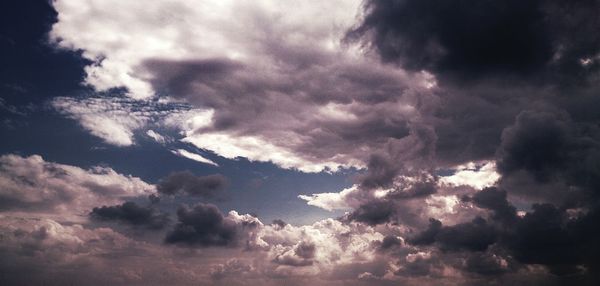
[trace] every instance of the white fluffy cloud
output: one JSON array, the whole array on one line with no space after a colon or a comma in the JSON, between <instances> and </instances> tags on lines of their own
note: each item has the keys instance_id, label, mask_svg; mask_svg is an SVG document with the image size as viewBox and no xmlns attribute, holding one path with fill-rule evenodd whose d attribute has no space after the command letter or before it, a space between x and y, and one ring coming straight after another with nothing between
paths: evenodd
<instances>
[{"instance_id":1,"label":"white fluffy cloud","mask_svg":"<svg viewBox=\"0 0 600 286\"><path fill-rule=\"evenodd\" d=\"M496 165L495 161L485 161L481 162L471 162L455 167L453 175L441 177L440 182L441 184L445 184L451 186L469 186L478 189L480 189L494 185L500 177L500 175L496 170Z\"/></svg>"},{"instance_id":2,"label":"white fluffy cloud","mask_svg":"<svg viewBox=\"0 0 600 286\"><path fill-rule=\"evenodd\" d=\"M320 193L309 195L299 195L298 197L303 200L307 201L307 204L324 209L329 211L338 210L348 210L352 208L352 206L356 207L359 203L351 204L352 196L355 193L360 192L360 188L356 185L352 185L354 186L345 189L337 193Z\"/></svg>"}]
</instances>

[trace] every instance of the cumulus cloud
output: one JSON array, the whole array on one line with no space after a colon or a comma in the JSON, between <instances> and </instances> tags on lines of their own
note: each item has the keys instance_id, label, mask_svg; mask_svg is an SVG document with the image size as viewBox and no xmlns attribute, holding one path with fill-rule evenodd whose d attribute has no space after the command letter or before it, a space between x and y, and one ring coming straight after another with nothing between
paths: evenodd
<instances>
[{"instance_id":1,"label":"cumulus cloud","mask_svg":"<svg viewBox=\"0 0 600 286\"><path fill-rule=\"evenodd\" d=\"M224 216L217 207L211 204L198 204L190 208L185 206L178 209L177 214L178 222L174 229L167 234L165 241L166 243L175 244L204 247L215 246L238 246L244 238L244 230L249 229L250 231L263 224L258 220L249 215L240 216L233 210L228 216Z\"/></svg>"},{"instance_id":2,"label":"cumulus cloud","mask_svg":"<svg viewBox=\"0 0 600 286\"><path fill-rule=\"evenodd\" d=\"M307 201L307 204L324 209L329 211L351 209L351 205L357 205L350 202L352 194L360 191L356 185L349 188L344 189L338 193L320 193L309 195L299 195L298 197L303 200Z\"/></svg>"},{"instance_id":3,"label":"cumulus cloud","mask_svg":"<svg viewBox=\"0 0 600 286\"><path fill-rule=\"evenodd\" d=\"M458 166L453 169L453 174L449 176L442 176L440 179L440 183L456 186L463 186L465 185L470 186L476 189L480 189L492 186L497 182L500 177L496 170L496 165L494 161L488 161L479 163L471 162Z\"/></svg>"},{"instance_id":4,"label":"cumulus cloud","mask_svg":"<svg viewBox=\"0 0 600 286\"><path fill-rule=\"evenodd\" d=\"M131 197L146 196L153 192L154 186L148 184L136 177L122 175L107 167L93 167L87 170L78 167L50 162L46 162L40 155L25 157L9 154L0 157L0 195L1 199L0 210L7 212L16 212L23 211L29 213L63 214L70 219L77 219L77 215L83 215L99 204L110 204L119 203L123 200Z\"/></svg>"},{"instance_id":5,"label":"cumulus cloud","mask_svg":"<svg viewBox=\"0 0 600 286\"><path fill-rule=\"evenodd\" d=\"M126 202L120 205L96 207L90 212L90 216L94 219L102 221L116 221L135 226L141 226L153 229L161 229L169 223L169 219L168 215L150 207L144 207L132 202Z\"/></svg>"}]
</instances>

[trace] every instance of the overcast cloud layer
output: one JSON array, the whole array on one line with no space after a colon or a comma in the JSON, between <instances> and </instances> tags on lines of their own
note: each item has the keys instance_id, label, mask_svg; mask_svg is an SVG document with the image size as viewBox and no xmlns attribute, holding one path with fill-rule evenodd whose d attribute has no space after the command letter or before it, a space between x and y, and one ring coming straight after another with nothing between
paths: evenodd
<instances>
[{"instance_id":1,"label":"overcast cloud layer","mask_svg":"<svg viewBox=\"0 0 600 286\"><path fill-rule=\"evenodd\" d=\"M600 0L565 1L444 1L440 0L356 1L170 1L56 0L50 3L57 17L41 39L56 52L71 52L84 60L81 83L86 92L60 94L44 100L41 109L50 110L95 138L103 149L118 150L122 156L141 150L180 157L204 168L173 167L153 181L101 164L83 167L44 159L46 154L30 155L0 150L0 285L305 285L597 285L600 281L600 194L600 101L598 75L600 64ZM238 180L260 176L262 163L294 173L298 178L277 186L282 194L308 186L316 190L294 198L331 216L306 224L291 224L279 219L267 221L255 214L218 207L239 189ZM325 190L302 180L317 172L349 177L345 188ZM14 128L16 118L27 118L34 106L15 106L0 97L0 108L10 116L2 124ZM257 192L257 197L239 204L250 205L259 201L281 203L274 194ZM243 188L260 190L267 174ZM296 211L273 205L281 218ZM224 175L224 166L234 166L235 175Z\"/></svg>"}]
</instances>

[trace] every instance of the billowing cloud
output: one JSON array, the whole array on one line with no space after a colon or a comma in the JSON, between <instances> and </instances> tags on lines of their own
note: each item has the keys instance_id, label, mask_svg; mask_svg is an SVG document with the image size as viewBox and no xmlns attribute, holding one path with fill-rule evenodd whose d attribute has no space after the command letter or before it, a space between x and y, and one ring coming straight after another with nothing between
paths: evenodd
<instances>
[{"instance_id":1,"label":"billowing cloud","mask_svg":"<svg viewBox=\"0 0 600 286\"><path fill-rule=\"evenodd\" d=\"M58 15L48 37L55 47L79 52L86 61L84 83L98 94L80 97L58 97L49 101L52 108L107 144L121 147L139 145L151 138L175 155L217 166L201 154L209 153L223 158L223 173L240 158L302 172L336 172L352 168L347 189L323 190L297 198L328 211L346 211L343 215L297 226L277 220L265 225L258 217L194 201L218 198L229 182L224 176L175 171L153 185L105 167L82 168L46 162L38 156L0 156L0 250L8 255L0 259L2 273L37 273L30 278L24 275L0 276L11 284L35 284L47 280L62 284L82 284L67 277L88 277L92 284L146 285L151 284L291 285L298 284L331 285L596 285L600 279L597 223L600 218L600 143L598 97L600 41L597 16L600 1L439 1L435 0L369 1L212 1L196 3L180 0L143 2L107 0L58 0L51 2ZM135 239L121 235L133 231L149 234ZM1 99L0 107L13 114L17 110ZM242 178L250 169L233 168Z\"/></svg>"},{"instance_id":2,"label":"billowing cloud","mask_svg":"<svg viewBox=\"0 0 600 286\"><path fill-rule=\"evenodd\" d=\"M7 212L15 212L24 211L30 213L62 214L76 220L78 215L83 215L99 204L114 204L131 197L146 196L153 192L154 186L148 184L136 177L121 175L110 168L97 166L87 170L73 166L47 162L40 156L36 155L25 157L16 155L2 155L0 159L0 195L1 199L0 210Z\"/></svg>"},{"instance_id":3,"label":"billowing cloud","mask_svg":"<svg viewBox=\"0 0 600 286\"><path fill-rule=\"evenodd\" d=\"M359 1L306 2L289 11L288 5L275 1L260 1L251 5L234 2L212 3L191 7L184 1L157 2L152 4L165 18L154 13L145 5L144 12L132 17L110 13L114 7L125 4L124 10L136 8L130 4L91 1L84 3L89 9L73 6L67 1L53 3L60 16L50 35L63 48L84 50L83 56L95 63L86 68L86 83L101 91L125 86L131 99L146 100L161 95L184 101L211 114L199 114L201 119L187 118L201 124L178 124L184 136L183 141L230 159L241 157L254 161L269 161L284 168L296 169L306 172L335 171L341 168L362 167L372 152L384 148L393 140L421 136L414 129L423 119L421 112L435 106L436 98L429 89L435 87L435 78L429 73L408 73L359 54L359 46L342 42L345 32L353 25L359 10ZM114 118L104 130L86 125L86 116L66 112L94 134L113 144L130 146L133 142L132 131L147 123L143 120L115 126ZM325 17L313 17L309 25L304 21L307 15L334 10ZM84 31L93 32L101 25L104 32L90 39ZM121 29L122 25L130 25L131 21L136 21L135 29ZM399 144L408 151L414 147L410 144ZM129 36L115 38L109 35L125 33ZM415 138L402 140L415 142Z\"/></svg>"},{"instance_id":4,"label":"billowing cloud","mask_svg":"<svg viewBox=\"0 0 600 286\"><path fill-rule=\"evenodd\" d=\"M205 247L212 246L238 246L243 238L244 229L255 229L263 223L249 215L240 216L234 211L227 216L224 216L217 207L211 204L198 204L190 208L188 207L182 207L177 211L178 223L172 231L168 233L165 241L166 243Z\"/></svg>"},{"instance_id":5,"label":"billowing cloud","mask_svg":"<svg viewBox=\"0 0 600 286\"><path fill-rule=\"evenodd\" d=\"M126 202L120 205L96 207L91 210L90 214L91 218L102 221L115 221L137 226L147 227L151 229L161 229L169 223L169 219L168 215L150 207L144 207L139 205L134 202Z\"/></svg>"},{"instance_id":6,"label":"billowing cloud","mask_svg":"<svg viewBox=\"0 0 600 286\"><path fill-rule=\"evenodd\" d=\"M593 19L600 4L596 1L584 1L569 5L560 1L504 1L500 3L468 1L452 4L437 0L419 1L374 1L366 1L365 8L366 12L365 19L350 33L350 37L366 36L384 60L398 62L404 67L418 70L425 69L449 76L459 76L466 80L470 78L479 78L491 75L526 76L531 75L538 76L545 73L557 73L568 77L578 74L588 74L597 68L597 57L600 51L597 37L586 37L598 24Z\"/></svg>"}]
</instances>

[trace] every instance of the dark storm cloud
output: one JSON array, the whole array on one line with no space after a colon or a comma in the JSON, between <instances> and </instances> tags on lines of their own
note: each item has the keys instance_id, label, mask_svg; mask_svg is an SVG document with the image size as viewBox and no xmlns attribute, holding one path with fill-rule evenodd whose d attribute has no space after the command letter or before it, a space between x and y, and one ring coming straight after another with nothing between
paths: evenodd
<instances>
[{"instance_id":1,"label":"dark storm cloud","mask_svg":"<svg viewBox=\"0 0 600 286\"><path fill-rule=\"evenodd\" d=\"M348 215L348 219L351 220L365 223L371 225L375 225L385 223L391 220L395 214L396 210L393 202L385 200L381 200L377 201L371 201L361 205L351 213Z\"/></svg>"},{"instance_id":2,"label":"dark storm cloud","mask_svg":"<svg viewBox=\"0 0 600 286\"><path fill-rule=\"evenodd\" d=\"M436 237L436 241L440 243L440 248L443 250L459 250L482 251L486 250L488 246L494 243L497 239L497 234L495 229L482 218L478 217L469 222L459 224L452 226L442 227Z\"/></svg>"},{"instance_id":3,"label":"dark storm cloud","mask_svg":"<svg viewBox=\"0 0 600 286\"><path fill-rule=\"evenodd\" d=\"M216 206L211 204L204 204L200 203L190 208L185 206L179 208L177 212L178 222L172 231L166 235L165 242L169 244L177 244L190 246L207 247L215 246L222 247L231 247L239 245L243 237L245 229L253 229L259 226L256 221L238 221L230 216L224 216Z\"/></svg>"},{"instance_id":4,"label":"dark storm cloud","mask_svg":"<svg viewBox=\"0 0 600 286\"><path fill-rule=\"evenodd\" d=\"M469 272L476 273L481 275L490 276L496 276L514 270L507 267L508 266L508 262L501 260L502 258L493 254L487 253L477 252L469 255L465 263L465 270ZM502 264L506 263L506 265Z\"/></svg>"},{"instance_id":5,"label":"dark storm cloud","mask_svg":"<svg viewBox=\"0 0 600 286\"><path fill-rule=\"evenodd\" d=\"M226 219L216 206L209 204L198 204L192 208L184 207L180 208L177 212L178 222L174 230L168 233L165 242L170 243L179 243L191 245L208 246L228 246L236 244L237 228L235 222Z\"/></svg>"},{"instance_id":6,"label":"dark storm cloud","mask_svg":"<svg viewBox=\"0 0 600 286\"><path fill-rule=\"evenodd\" d=\"M218 174L203 176L199 176L195 175L189 171L178 171L170 174L165 178L161 179L157 185L157 191L162 194L167 195L185 194L193 196L198 196L206 198L213 198L228 185L228 181L225 176Z\"/></svg>"},{"instance_id":7,"label":"dark storm cloud","mask_svg":"<svg viewBox=\"0 0 600 286\"><path fill-rule=\"evenodd\" d=\"M477 251L484 251L497 240L497 234L494 228L481 217L477 217L470 222L463 223L452 226L442 226L441 222L431 218L429 227L425 230L409 240L410 243L416 245L425 245L432 244L437 242L441 250L447 250L456 251L460 250Z\"/></svg>"},{"instance_id":8,"label":"dark storm cloud","mask_svg":"<svg viewBox=\"0 0 600 286\"><path fill-rule=\"evenodd\" d=\"M404 244L403 241L396 236L387 235L384 238L378 246L378 249L385 251L389 249L391 249L398 246L402 246Z\"/></svg>"},{"instance_id":9,"label":"dark storm cloud","mask_svg":"<svg viewBox=\"0 0 600 286\"><path fill-rule=\"evenodd\" d=\"M516 219L516 208L510 204L507 200L507 192L494 187L490 187L492 188L487 188L473 195L472 200L478 207L488 209L493 211L492 218L506 223L514 222Z\"/></svg>"},{"instance_id":10,"label":"dark storm cloud","mask_svg":"<svg viewBox=\"0 0 600 286\"><path fill-rule=\"evenodd\" d=\"M592 210L574 213L550 204L534 204L531 211L521 217L516 216L515 209L506 199L506 192L493 188L489 188L475 194L470 200L478 206L493 211L492 217L498 224L492 224L479 217L467 223L461 223L451 226L443 226L441 222L431 218L429 227L407 240L409 244L419 246L433 245L443 251L449 251L468 255L465 266L467 271L485 275L495 275L510 271L513 263L509 261L502 262L499 258L509 255L517 262L523 264L535 264L547 266L551 273L561 276L572 276L576 279L590 279L597 282L598 277L595 273L598 261L598 254L597 242L600 237L600 233L594 225L600 218L597 205L592 206Z\"/></svg>"},{"instance_id":11,"label":"dark storm cloud","mask_svg":"<svg viewBox=\"0 0 600 286\"><path fill-rule=\"evenodd\" d=\"M565 275L586 274L592 279L598 279L597 270L599 252L597 245L600 233L595 225L600 217L597 209L577 218L570 218L567 212L549 204L534 204L532 212L528 213L514 226L508 226L507 245L510 250L518 261L529 264L540 264L548 266L551 272L557 275ZM585 266L586 270L580 266Z\"/></svg>"},{"instance_id":12,"label":"dark storm cloud","mask_svg":"<svg viewBox=\"0 0 600 286\"><path fill-rule=\"evenodd\" d=\"M140 206L134 202L126 202L120 205L96 207L90 213L91 218L102 221L116 221L135 226L141 226L153 229L161 229L167 225L170 221L168 215L150 207L146 207Z\"/></svg>"},{"instance_id":13,"label":"dark storm cloud","mask_svg":"<svg viewBox=\"0 0 600 286\"><path fill-rule=\"evenodd\" d=\"M433 244L436 240L436 236L440 231L442 227L442 223L438 220L431 218L429 221L429 226L424 230L408 240L408 242L414 245L428 245Z\"/></svg>"},{"instance_id":14,"label":"dark storm cloud","mask_svg":"<svg viewBox=\"0 0 600 286\"><path fill-rule=\"evenodd\" d=\"M385 188L390 186L393 182L393 180L397 175L401 167L397 163L393 162L389 157L383 154L374 154L370 156L368 164L368 172L362 179L361 183L361 187L369 189L380 187Z\"/></svg>"},{"instance_id":15,"label":"dark storm cloud","mask_svg":"<svg viewBox=\"0 0 600 286\"><path fill-rule=\"evenodd\" d=\"M437 0L415 1L404 0L390 1L371 0L365 4L366 15L361 24L348 34L350 38L370 36L373 45L384 60L398 62L406 68L418 70L424 69L463 77L478 78L492 74L500 74L520 76L551 70L570 76L581 76L597 68L597 63L593 62L585 68L581 63L581 59L594 58L600 52L599 37L595 32L600 26L596 18L600 5L599 1L521 1L517 0L499 1L485 1L467 0L450 2Z\"/></svg>"},{"instance_id":16,"label":"dark storm cloud","mask_svg":"<svg viewBox=\"0 0 600 286\"><path fill-rule=\"evenodd\" d=\"M514 124L506 128L502 134L502 142L497 154L498 158L498 169L503 175L501 182L509 190L526 196L547 198L546 201L575 206L585 205L597 201L600 184L600 131L594 121L575 121L563 111L535 111L527 110L518 115ZM527 177L532 178L528 184ZM536 184L544 184L537 188Z\"/></svg>"},{"instance_id":17,"label":"dark storm cloud","mask_svg":"<svg viewBox=\"0 0 600 286\"><path fill-rule=\"evenodd\" d=\"M505 129L502 136L502 143L500 151L500 159L498 162L498 169L505 174L522 169L532 173L539 181L549 180L552 175L558 170L566 167L568 156L569 148L571 144L572 130L568 124L568 118L559 118L557 114L546 112L523 111L516 119L515 125Z\"/></svg>"}]
</instances>

